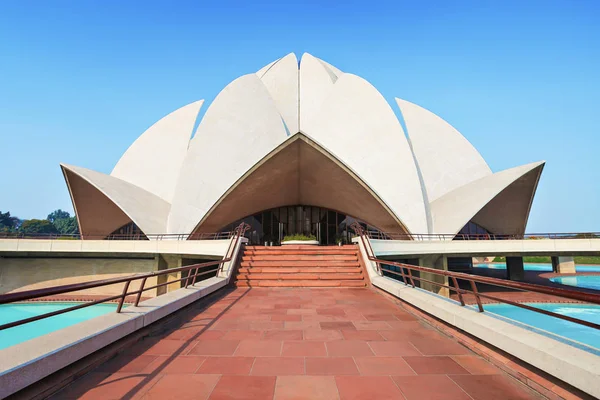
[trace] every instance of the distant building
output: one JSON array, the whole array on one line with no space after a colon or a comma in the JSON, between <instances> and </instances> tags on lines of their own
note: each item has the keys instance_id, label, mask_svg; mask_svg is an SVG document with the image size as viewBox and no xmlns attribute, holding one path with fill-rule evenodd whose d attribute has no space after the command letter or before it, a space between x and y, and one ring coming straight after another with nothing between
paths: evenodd
<instances>
[{"instance_id":1,"label":"distant building","mask_svg":"<svg viewBox=\"0 0 600 400\"><path fill-rule=\"evenodd\" d=\"M460 232L473 233L523 234L544 162L537 162L493 173L476 149L453 127L430 111L404 100L395 99L404 121L399 121L392 108L375 88L365 80L307 54L299 62L294 54L290 54L253 73L242 76L225 87L210 105L192 137L203 99L185 106L164 117L145 132L130 146L109 175L70 165L61 165L70 192L80 229L85 238L105 238L115 234L136 232L153 240L155 234L170 233L191 235L229 230L243 220L251 224L250 240L278 242L283 235L294 233L314 234L325 245L348 233L349 224L356 219L369 229L387 232L456 234Z\"/></svg>"}]
</instances>

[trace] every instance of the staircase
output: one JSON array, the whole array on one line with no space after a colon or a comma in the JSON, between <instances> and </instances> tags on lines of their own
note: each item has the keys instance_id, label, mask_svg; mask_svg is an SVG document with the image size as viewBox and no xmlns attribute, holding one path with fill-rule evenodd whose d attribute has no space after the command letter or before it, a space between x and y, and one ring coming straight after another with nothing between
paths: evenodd
<instances>
[{"instance_id":1,"label":"staircase","mask_svg":"<svg viewBox=\"0 0 600 400\"><path fill-rule=\"evenodd\" d=\"M246 246L238 272L236 284L239 287L366 287L362 269L358 260L358 249L355 245L335 246L286 245L280 247Z\"/></svg>"}]
</instances>

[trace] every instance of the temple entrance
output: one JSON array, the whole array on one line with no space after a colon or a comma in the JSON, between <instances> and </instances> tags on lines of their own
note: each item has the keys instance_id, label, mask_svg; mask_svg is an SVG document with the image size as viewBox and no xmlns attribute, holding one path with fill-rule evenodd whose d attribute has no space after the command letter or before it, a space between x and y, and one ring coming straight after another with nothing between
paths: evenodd
<instances>
[{"instance_id":1,"label":"temple entrance","mask_svg":"<svg viewBox=\"0 0 600 400\"><path fill-rule=\"evenodd\" d=\"M297 234L314 237L322 245L334 245L341 241L344 245L350 243L353 232L349 227L354 221L358 221L365 229L376 230L376 229L348 215L332 210L316 206L297 205L280 207L263 211L235 222L223 228L222 231L230 231L242 222L249 224L251 228L246 235L252 245L279 245L286 236Z\"/></svg>"}]
</instances>

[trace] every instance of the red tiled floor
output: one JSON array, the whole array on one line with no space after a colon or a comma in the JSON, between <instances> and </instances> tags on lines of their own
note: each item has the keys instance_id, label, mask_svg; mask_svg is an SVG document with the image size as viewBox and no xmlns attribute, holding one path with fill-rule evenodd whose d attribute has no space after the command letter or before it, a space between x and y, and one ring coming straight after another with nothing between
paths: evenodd
<instances>
[{"instance_id":1,"label":"red tiled floor","mask_svg":"<svg viewBox=\"0 0 600 400\"><path fill-rule=\"evenodd\" d=\"M279 356L281 353L282 345L282 341L262 340L242 340L236 350L234 354L236 356Z\"/></svg>"},{"instance_id":2,"label":"red tiled floor","mask_svg":"<svg viewBox=\"0 0 600 400\"><path fill-rule=\"evenodd\" d=\"M182 400L203 400L207 399L215 387L220 377L219 375L164 375L147 392L142 399L147 400L160 400L168 398Z\"/></svg>"},{"instance_id":3,"label":"red tiled floor","mask_svg":"<svg viewBox=\"0 0 600 400\"><path fill-rule=\"evenodd\" d=\"M532 395L525 387L503 375L455 375L449 377L455 382L475 400L521 400L538 398Z\"/></svg>"},{"instance_id":4,"label":"red tiled floor","mask_svg":"<svg viewBox=\"0 0 600 400\"><path fill-rule=\"evenodd\" d=\"M359 369L360 375L370 376L383 375L387 376L392 375L415 375L415 372L402 357L355 357L355 361Z\"/></svg>"},{"instance_id":5,"label":"red tiled floor","mask_svg":"<svg viewBox=\"0 0 600 400\"><path fill-rule=\"evenodd\" d=\"M257 357L251 371L251 375L273 376L296 375L303 375L305 371L305 363L304 358L300 357Z\"/></svg>"},{"instance_id":6,"label":"red tiled floor","mask_svg":"<svg viewBox=\"0 0 600 400\"><path fill-rule=\"evenodd\" d=\"M462 367L450 357L444 356L409 356L404 358L405 360L416 373L420 375L433 374L468 374L468 371Z\"/></svg>"},{"instance_id":7,"label":"red tiled floor","mask_svg":"<svg viewBox=\"0 0 600 400\"><path fill-rule=\"evenodd\" d=\"M349 357L306 357L306 375L358 375L359 373L353 358Z\"/></svg>"},{"instance_id":8,"label":"red tiled floor","mask_svg":"<svg viewBox=\"0 0 600 400\"><path fill-rule=\"evenodd\" d=\"M233 355L238 346L241 341L221 340L207 340L203 341L199 341L189 352L190 355L222 355L224 356Z\"/></svg>"},{"instance_id":9,"label":"red tiled floor","mask_svg":"<svg viewBox=\"0 0 600 400\"><path fill-rule=\"evenodd\" d=\"M340 356L373 356L374 354L370 347L368 345L366 341L340 340L342 341L337 341L327 342L326 344L328 355L333 357Z\"/></svg>"},{"instance_id":10,"label":"red tiled floor","mask_svg":"<svg viewBox=\"0 0 600 400\"><path fill-rule=\"evenodd\" d=\"M464 392L458 385L447 376L443 375L436 375L434 376L394 376L393 379L407 400L421 400L425 399L432 400L471 400L471 397Z\"/></svg>"},{"instance_id":11,"label":"red tiled floor","mask_svg":"<svg viewBox=\"0 0 600 400\"><path fill-rule=\"evenodd\" d=\"M211 400L239 399L268 400L273 399L275 388L276 377L242 376L222 376L209 398Z\"/></svg>"},{"instance_id":12,"label":"red tiled floor","mask_svg":"<svg viewBox=\"0 0 600 400\"><path fill-rule=\"evenodd\" d=\"M334 377L330 376L278 376L275 389L275 400L301 400L310 399L335 400L339 399L337 386Z\"/></svg>"},{"instance_id":13,"label":"red tiled floor","mask_svg":"<svg viewBox=\"0 0 600 400\"><path fill-rule=\"evenodd\" d=\"M408 399L463 399L467 393L475 399L513 398L517 399L528 398L529 393L525 387L505 375L500 370L421 320L416 320L408 311L367 289L261 289L234 289L207 308L205 303L196 303L177 314L161 329L74 382L56 395L55 399L88 398L111 399L125 397L135 399L168 398L185 398L189 395L202 399L248 398L255 399L324 399L331 398L368 399L403 398L402 391Z\"/></svg>"},{"instance_id":14,"label":"red tiled floor","mask_svg":"<svg viewBox=\"0 0 600 400\"><path fill-rule=\"evenodd\" d=\"M281 356L326 356L327 354L324 342L312 341L284 341Z\"/></svg>"},{"instance_id":15,"label":"red tiled floor","mask_svg":"<svg viewBox=\"0 0 600 400\"><path fill-rule=\"evenodd\" d=\"M244 375L249 374L255 359L252 357L208 357L195 373L202 374L221 374Z\"/></svg>"},{"instance_id":16,"label":"red tiled floor","mask_svg":"<svg viewBox=\"0 0 600 400\"><path fill-rule=\"evenodd\" d=\"M421 354L414 346L407 342L397 341L372 341L368 343L371 348L377 356L417 356Z\"/></svg>"},{"instance_id":17,"label":"red tiled floor","mask_svg":"<svg viewBox=\"0 0 600 400\"><path fill-rule=\"evenodd\" d=\"M403 399L402 394L390 377L378 376L368 377L364 375L359 377L336 377L336 382L341 400L354 400L375 399L379 400L390 399Z\"/></svg>"},{"instance_id":18,"label":"red tiled floor","mask_svg":"<svg viewBox=\"0 0 600 400\"><path fill-rule=\"evenodd\" d=\"M202 356L191 356L187 355L185 356L180 356L176 357L170 356L159 356L142 370L141 372L147 373L168 374L190 374L195 373L203 362L205 361L206 357Z\"/></svg>"}]
</instances>

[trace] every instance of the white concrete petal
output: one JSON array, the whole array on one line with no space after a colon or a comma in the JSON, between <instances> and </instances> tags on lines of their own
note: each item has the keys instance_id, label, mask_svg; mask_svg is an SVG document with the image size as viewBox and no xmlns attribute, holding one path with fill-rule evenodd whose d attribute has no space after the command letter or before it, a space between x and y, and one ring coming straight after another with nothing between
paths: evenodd
<instances>
[{"instance_id":1,"label":"white concrete petal","mask_svg":"<svg viewBox=\"0 0 600 400\"><path fill-rule=\"evenodd\" d=\"M410 232L427 232L427 221L424 201L416 166L409 146L400 124L390 106L379 92L365 80L357 76L346 73L337 80L331 93L321 106L317 116L307 121L301 130L330 152L357 174L386 204Z\"/></svg>"},{"instance_id":2,"label":"white concrete petal","mask_svg":"<svg viewBox=\"0 0 600 400\"><path fill-rule=\"evenodd\" d=\"M466 138L460 134L457 130L441 118L424 108L404 100L395 98L404 119L409 139L424 181L429 202L432 202L449 192L472 181L492 174L492 172L482 157Z\"/></svg>"},{"instance_id":3,"label":"white concrete petal","mask_svg":"<svg viewBox=\"0 0 600 400\"><path fill-rule=\"evenodd\" d=\"M266 87L256 74L249 74L234 80L218 95L206 112L190 145L177 185L168 224L169 232L180 233L190 233L201 220L205 214L233 184L255 164L286 139L288 135L277 106Z\"/></svg>"},{"instance_id":4,"label":"white concrete petal","mask_svg":"<svg viewBox=\"0 0 600 400\"><path fill-rule=\"evenodd\" d=\"M328 63L321 59L318 59L335 78L333 79L334 81L335 82L340 76L344 74L344 72L340 70L336 67Z\"/></svg>"},{"instance_id":5,"label":"white concrete petal","mask_svg":"<svg viewBox=\"0 0 600 400\"><path fill-rule=\"evenodd\" d=\"M530 208L537 185L538 180L545 162L536 162L505 170L476 180L456 189L431 203L431 209L433 220L434 233L449 234L455 234L464 226L478 215L485 217L487 224L475 221L495 233L524 233ZM503 193L507 194L508 198L502 199L501 204L494 205L494 209L489 209L486 216L479 215L483 210ZM489 225L508 226L514 232L500 231Z\"/></svg>"},{"instance_id":6,"label":"white concrete petal","mask_svg":"<svg viewBox=\"0 0 600 400\"><path fill-rule=\"evenodd\" d=\"M334 83L339 78L332 70L327 68L322 61L307 53L304 53L301 59L299 77L299 96L300 130L304 132L304 126L317 116L323 103L333 90Z\"/></svg>"},{"instance_id":7,"label":"white concrete petal","mask_svg":"<svg viewBox=\"0 0 600 400\"><path fill-rule=\"evenodd\" d=\"M168 202L172 201L178 175L185 156L195 123L204 100L200 100L185 106L171 113L160 120L143 133L128 149L123 155L112 171L111 176L124 180L158 196Z\"/></svg>"},{"instance_id":8,"label":"white concrete petal","mask_svg":"<svg viewBox=\"0 0 600 400\"><path fill-rule=\"evenodd\" d=\"M96 189L113 203L127 216L146 234L166 233L166 225L170 204L154 194L130 183L115 177L81 167L61 164L68 181L68 173L75 174ZM83 216L81 210L82 205L93 203L96 194L89 191L82 192L81 196L78 196L72 182L68 182L74 204L80 223ZM102 217L102 210L92 210ZM116 229L122 225L122 221L117 223Z\"/></svg>"},{"instance_id":9,"label":"white concrete petal","mask_svg":"<svg viewBox=\"0 0 600 400\"><path fill-rule=\"evenodd\" d=\"M298 82L299 76L298 61L294 53L291 53L272 64L262 75L257 74L264 83L276 104L279 111L291 135L299 132L298 109Z\"/></svg>"},{"instance_id":10,"label":"white concrete petal","mask_svg":"<svg viewBox=\"0 0 600 400\"><path fill-rule=\"evenodd\" d=\"M256 72L256 75L260 78L262 78L265 73L275 64L281 59L278 59L274 61L261 68L260 70Z\"/></svg>"}]
</instances>

